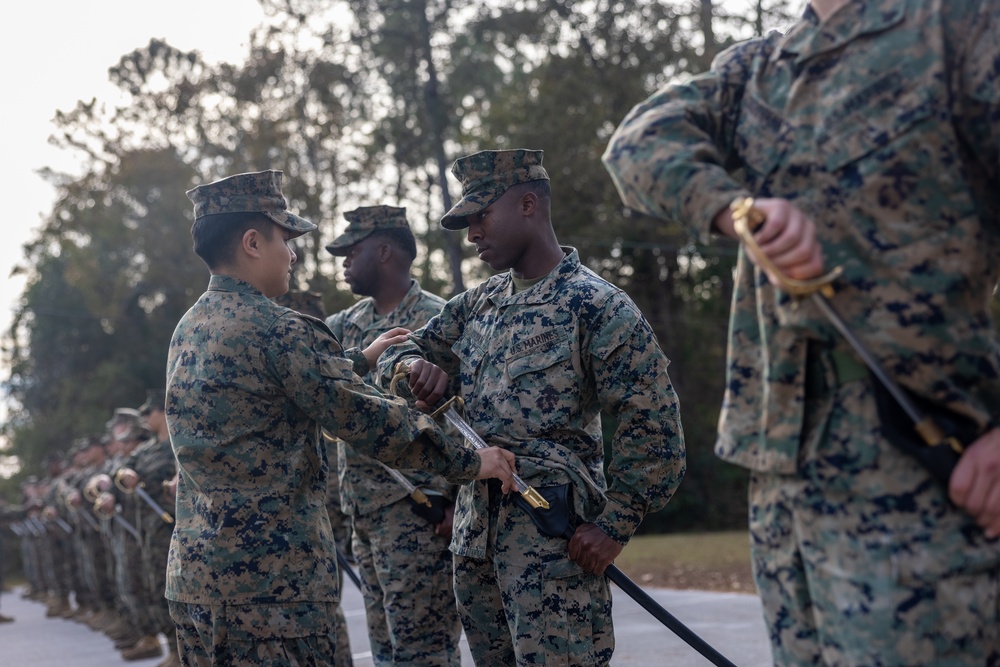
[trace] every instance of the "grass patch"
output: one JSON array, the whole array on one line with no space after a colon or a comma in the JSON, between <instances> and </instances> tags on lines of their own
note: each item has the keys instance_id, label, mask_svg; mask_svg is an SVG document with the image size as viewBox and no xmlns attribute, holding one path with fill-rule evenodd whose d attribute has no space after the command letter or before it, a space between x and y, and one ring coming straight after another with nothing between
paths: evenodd
<instances>
[{"instance_id":1,"label":"grass patch","mask_svg":"<svg viewBox=\"0 0 1000 667\"><path fill-rule=\"evenodd\" d=\"M643 586L754 593L748 536L745 530L711 533L692 533L661 535L644 535L634 537L615 561L616 565L633 580Z\"/></svg>"}]
</instances>

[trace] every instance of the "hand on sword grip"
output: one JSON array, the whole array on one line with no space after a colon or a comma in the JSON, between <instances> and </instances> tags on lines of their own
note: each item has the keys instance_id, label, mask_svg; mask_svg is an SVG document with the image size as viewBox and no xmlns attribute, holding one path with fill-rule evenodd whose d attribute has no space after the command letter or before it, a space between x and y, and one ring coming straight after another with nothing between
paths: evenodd
<instances>
[{"instance_id":1,"label":"hand on sword grip","mask_svg":"<svg viewBox=\"0 0 1000 667\"><path fill-rule=\"evenodd\" d=\"M421 411L430 412L437 405L446 394L449 382L449 378L446 372L434 364L422 359L417 359L409 365L407 376L409 389L417 401L416 405Z\"/></svg>"},{"instance_id":2,"label":"hand on sword grip","mask_svg":"<svg viewBox=\"0 0 1000 667\"><path fill-rule=\"evenodd\" d=\"M502 490L504 494L518 490L515 481L516 468L514 453L498 447L486 447L475 451L480 456L481 466L477 479L482 480L493 478L501 480L502 484Z\"/></svg>"},{"instance_id":3,"label":"hand on sword grip","mask_svg":"<svg viewBox=\"0 0 1000 667\"><path fill-rule=\"evenodd\" d=\"M823 272L822 249L816 238L816 226L813 220L789 201L782 199L761 199L757 200L737 200L730 211L722 211L717 218L716 226L723 230L731 226L736 234L743 240L752 261L763 269L772 285L781 288L791 280L806 280L819 277ZM744 218L751 238L734 226L740 216Z\"/></svg>"}]
</instances>

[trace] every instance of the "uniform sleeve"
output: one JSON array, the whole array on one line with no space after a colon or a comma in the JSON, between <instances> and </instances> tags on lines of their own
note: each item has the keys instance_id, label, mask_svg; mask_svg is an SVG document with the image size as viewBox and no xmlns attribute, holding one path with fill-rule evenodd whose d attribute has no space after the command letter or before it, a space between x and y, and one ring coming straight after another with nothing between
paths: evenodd
<instances>
[{"instance_id":1,"label":"uniform sleeve","mask_svg":"<svg viewBox=\"0 0 1000 667\"><path fill-rule=\"evenodd\" d=\"M755 58L765 57L768 50L766 40L753 40L732 47L718 56L711 70L684 83L668 85L632 109L614 133L602 158L625 205L638 211L682 225L692 237L703 243L709 243L714 216L735 199L749 194L729 173L739 167L733 144L745 76Z\"/></svg>"},{"instance_id":2,"label":"uniform sleeve","mask_svg":"<svg viewBox=\"0 0 1000 667\"><path fill-rule=\"evenodd\" d=\"M407 407L402 400L388 397L362 380L353 370L353 362L344 356L340 346L321 323L286 315L278 320L270 333L272 344L266 354L289 398L330 433L350 443L358 451L396 468L417 468L441 474L453 483L462 484L475 478L479 470L479 456L448 440L429 417Z\"/></svg>"},{"instance_id":3,"label":"uniform sleeve","mask_svg":"<svg viewBox=\"0 0 1000 667\"><path fill-rule=\"evenodd\" d=\"M627 543L646 514L663 508L677 489L685 472L686 454L678 400L667 373L668 360L661 350L650 327L634 304L623 295L619 295L606 310L589 345L596 387L603 412L617 416L618 425L613 437L607 475L608 482L607 503L596 523L603 531L621 544Z\"/></svg>"},{"instance_id":4,"label":"uniform sleeve","mask_svg":"<svg viewBox=\"0 0 1000 667\"><path fill-rule=\"evenodd\" d=\"M424 359L440 367L451 377L457 377L460 370L460 361L451 349L454 344L462 335L466 319L466 310L463 295L458 295L446 304L437 315L431 318L425 326L412 333L407 342L389 347L380 357L377 364L379 383L381 387L389 388L396 366L401 362L408 364L419 358Z\"/></svg>"}]
</instances>

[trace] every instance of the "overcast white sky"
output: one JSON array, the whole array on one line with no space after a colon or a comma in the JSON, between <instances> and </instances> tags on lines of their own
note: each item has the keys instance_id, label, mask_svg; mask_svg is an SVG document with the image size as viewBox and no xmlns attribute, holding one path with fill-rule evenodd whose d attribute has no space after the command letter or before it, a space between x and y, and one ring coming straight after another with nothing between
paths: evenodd
<instances>
[{"instance_id":1,"label":"overcast white sky","mask_svg":"<svg viewBox=\"0 0 1000 667\"><path fill-rule=\"evenodd\" d=\"M0 242L0 329L7 331L15 304L25 285L22 280L9 278L10 271L22 258L22 245L30 238L52 206L55 193L36 173L45 166L76 174L80 170L71 157L47 144L56 110L71 110L78 100L116 101L114 90L108 82L107 71L123 55L147 44L151 38L161 38L183 50L199 50L210 61L241 62L248 49L250 31L264 20L257 0L35 0L17 5L0 24L0 62L4 63L0 79L4 95L0 110L0 183L4 185L2 196L6 202ZM6 378L7 370L0 367L0 378ZM7 414L0 404L0 420Z\"/></svg>"}]
</instances>

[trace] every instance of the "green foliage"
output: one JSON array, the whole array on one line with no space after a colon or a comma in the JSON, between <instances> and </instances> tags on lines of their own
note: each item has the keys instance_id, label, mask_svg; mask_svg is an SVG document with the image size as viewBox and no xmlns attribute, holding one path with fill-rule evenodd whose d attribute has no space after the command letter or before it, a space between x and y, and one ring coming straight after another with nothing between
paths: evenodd
<instances>
[{"instance_id":1,"label":"green foliage","mask_svg":"<svg viewBox=\"0 0 1000 667\"><path fill-rule=\"evenodd\" d=\"M716 460L711 452L722 391L726 323L733 258L732 247L695 248L681 231L625 210L599 160L614 125L638 102L671 77L704 70L720 48L787 19L787 0L744 2L745 12L724 14L708 0L668 3L651 0L499 0L489 3L454 3L449 0L261 0L269 20L252 33L248 54L242 63L213 65L157 39L123 56L108 74L126 100L115 108L91 100L57 115L56 143L83 156L83 176L48 175L59 188L59 199L19 267L30 278L8 342L10 420L5 426L13 452L23 460L25 474L37 473L46 453L64 449L72 439L101 429L115 406L141 404L145 387L162 386L167 343L177 320L204 289L208 273L190 249L191 206L181 193L198 183L241 171L281 168L291 208L320 225L320 231L298 240L295 288L319 292L331 314L355 301L324 246L344 227L343 212L362 204L405 204L422 250L414 269L425 288L446 295L485 278L489 270L462 247L462 237L438 226L456 185L446 171L457 156L488 148L542 148L553 183L555 230L596 272L626 289L650 320L672 364L669 372L681 399L690 469L679 493L664 512L645 521L643 531L739 525L744 521L743 473Z\"/></svg>"}]
</instances>

